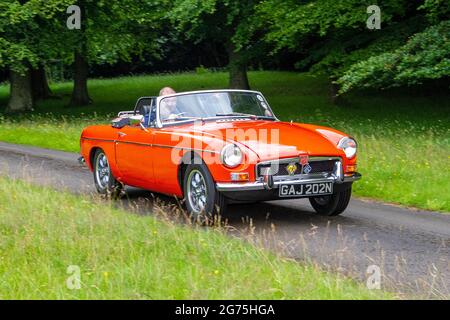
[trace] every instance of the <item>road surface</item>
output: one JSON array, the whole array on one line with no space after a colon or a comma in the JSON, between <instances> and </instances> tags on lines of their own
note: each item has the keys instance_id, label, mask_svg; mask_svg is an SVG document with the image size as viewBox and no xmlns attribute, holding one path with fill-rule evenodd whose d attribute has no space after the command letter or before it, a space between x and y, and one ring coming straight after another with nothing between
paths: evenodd
<instances>
[{"instance_id":1,"label":"road surface","mask_svg":"<svg viewBox=\"0 0 450 320\"><path fill-rule=\"evenodd\" d=\"M231 236L238 236L297 260L314 262L326 269L340 272L366 282L370 275L367 271L381 269L381 288L403 294L428 298L450 298L450 215L425 211L413 210L375 202L353 199L343 215L333 218L316 216L307 200L295 200L272 201L258 204L232 205L224 218L229 222ZM62 188L77 194L95 194L92 175L88 169L77 162L78 154L3 143L0 142L0 174L55 188ZM155 204L155 199L160 199L168 206L175 206L176 202L169 197L153 194L147 191L133 188L126 188L127 196L118 202L131 210L138 210L144 214L151 214Z\"/></svg>"}]
</instances>

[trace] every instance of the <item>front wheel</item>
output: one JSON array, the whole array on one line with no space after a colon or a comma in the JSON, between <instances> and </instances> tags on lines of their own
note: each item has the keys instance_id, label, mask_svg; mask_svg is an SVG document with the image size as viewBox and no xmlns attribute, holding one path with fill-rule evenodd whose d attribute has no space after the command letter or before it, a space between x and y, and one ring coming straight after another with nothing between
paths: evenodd
<instances>
[{"instance_id":1,"label":"front wheel","mask_svg":"<svg viewBox=\"0 0 450 320\"><path fill-rule=\"evenodd\" d=\"M225 212L227 204L226 198L216 190L214 181L205 164L189 164L184 174L183 188L185 201L187 210L193 221L204 223L210 221L214 221L214 217Z\"/></svg>"},{"instance_id":2,"label":"front wheel","mask_svg":"<svg viewBox=\"0 0 450 320\"><path fill-rule=\"evenodd\" d=\"M99 193L103 195L110 196L113 198L118 198L123 188L123 186L120 182L116 180L111 171L110 165L106 155L102 149L97 149L94 155L94 181L96 188Z\"/></svg>"},{"instance_id":3,"label":"front wheel","mask_svg":"<svg viewBox=\"0 0 450 320\"><path fill-rule=\"evenodd\" d=\"M351 186L344 190L338 192L332 195L326 196L315 197L309 198L310 203L316 212L317 214L325 216L336 216L344 212L348 205L351 197L352 190Z\"/></svg>"}]
</instances>

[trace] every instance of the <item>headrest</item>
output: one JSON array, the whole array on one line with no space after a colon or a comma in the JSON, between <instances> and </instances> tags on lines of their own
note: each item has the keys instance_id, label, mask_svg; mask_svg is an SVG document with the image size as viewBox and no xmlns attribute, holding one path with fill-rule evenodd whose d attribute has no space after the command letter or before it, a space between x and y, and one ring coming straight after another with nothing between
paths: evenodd
<instances>
[{"instance_id":1,"label":"headrest","mask_svg":"<svg viewBox=\"0 0 450 320\"><path fill-rule=\"evenodd\" d=\"M140 108L139 112L141 115L145 115L149 114L151 109L150 105L144 105Z\"/></svg>"}]
</instances>

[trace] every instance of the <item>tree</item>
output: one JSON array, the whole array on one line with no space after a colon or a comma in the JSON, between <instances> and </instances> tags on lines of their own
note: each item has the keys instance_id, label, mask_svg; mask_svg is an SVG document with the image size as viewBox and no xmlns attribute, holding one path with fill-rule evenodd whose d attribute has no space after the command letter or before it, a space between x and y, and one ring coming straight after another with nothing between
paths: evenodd
<instances>
[{"instance_id":1,"label":"tree","mask_svg":"<svg viewBox=\"0 0 450 320\"><path fill-rule=\"evenodd\" d=\"M424 11L430 26L421 32L417 32L398 47L385 51L381 54L368 57L353 64L345 71L337 81L341 86L340 94L342 94L356 88L369 88L386 89L391 87L417 85L429 80L445 79L450 77L450 21L448 17L450 13L450 2L441 0L426 0L424 4L417 9Z\"/></svg>"},{"instance_id":2,"label":"tree","mask_svg":"<svg viewBox=\"0 0 450 320\"><path fill-rule=\"evenodd\" d=\"M203 41L208 41L221 44L228 55L229 83L230 88L250 89L247 73L247 67L250 57L257 52L256 47L259 43L252 43L251 36L256 33L253 15L256 5L261 1L215 0L200 1L192 0L177 0L169 2L168 17L178 31L187 38L197 43Z\"/></svg>"},{"instance_id":3,"label":"tree","mask_svg":"<svg viewBox=\"0 0 450 320\"><path fill-rule=\"evenodd\" d=\"M52 92L49 86L46 73L45 66L41 64L36 68L31 70L31 88L33 101L44 100L42 99L47 99L52 96Z\"/></svg>"},{"instance_id":4,"label":"tree","mask_svg":"<svg viewBox=\"0 0 450 320\"><path fill-rule=\"evenodd\" d=\"M435 26L431 26L422 32L416 34L402 46L393 51L369 58L354 64L336 81L342 86L340 92L341 94L349 91L354 88L376 88L383 89L405 85L411 85L420 84L425 81L445 78L450 76L450 20L442 22Z\"/></svg>"},{"instance_id":5,"label":"tree","mask_svg":"<svg viewBox=\"0 0 450 320\"><path fill-rule=\"evenodd\" d=\"M448 32L445 23L437 27L437 23L448 18L450 3L446 0L425 0L422 6L420 2L400 0L387 0L380 3L382 18L382 30L367 30L366 23L368 16L366 9L374 1L346 0L339 1L325 0L299 2L291 0L266 0L258 6L258 16L268 24L265 40L273 46L274 53L284 48L297 51L299 58L296 66L300 69L323 73L328 75L334 88L333 95L346 92L355 88L370 87L385 88L398 85L413 84L420 79L441 78L447 72Z\"/></svg>"},{"instance_id":6,"label":"tree","mask_svg":"<svg viewBox=\"0 0 450 320\"><path fill-rule=\"evenodd\" d=\"M45 62L44 57L50 57L62 47L60 40L57 36L53 37L48 36L52 25L57 22L56 17L62 12L62 8L70 2L66 0L53 0L49 1L37 0L33 0L25 1L18 1L0 2L0 66L8 68L10 73L10 97L7 108L7 111L13 112L31 110L33 106L32 77L32 69L39 69L40 65Z\"/></svg>"},{"instance_id":7,"label":"tree","mask_svg":"<svg viewBox=\"0 0 450 320\"><path fill-rule=\"evenodd\" d=\"M72 63L74 68L74 85L70 104L75 106L88 104L92 102L89 96L87 83L90 63L102 64L106 63L111 64L121 60L130 60L132 55L140 55L145 48L148 53L156 50L157 46L155 31L159 26L158 16L155 2L140 0L112 0L108 1L100 0L79 0L77 3L81 10L81 30L66 30L65 32L70 40L74 51ZM155 39L148 41L153 35Z\"/></svg>"}]
</instances>

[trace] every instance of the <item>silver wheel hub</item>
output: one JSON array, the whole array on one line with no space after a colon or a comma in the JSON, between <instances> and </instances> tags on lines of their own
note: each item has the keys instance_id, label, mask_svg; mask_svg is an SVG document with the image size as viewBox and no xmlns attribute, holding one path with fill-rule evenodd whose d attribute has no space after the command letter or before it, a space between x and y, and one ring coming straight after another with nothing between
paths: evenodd
<instances>
[{"instance_id":1,"label":"silver wheel hub","mask_svg":"<svg viewBox=\"0 0 450 320\"><path fill-rule=\"evenodd\" d=\"M198 213L202 212L205 208L207 201L207 191L205 179L202 173L198 170L194 170L190 172L187 181L187 199L190 205L194 212Z\"/></svg>"},{"instance_id":2,"label":"silver wheel hub","mask_svg":"<svg viewBox=\"0 0 450 320\"><path fill-rule=\"evenodd\" d=\"M95 170L96 178L97 182L102 189L106 189L108 186L110 178L110 170L108 161L106 155L102 152L97 158L97 160Z\"/></svg>"}]
</instances>

